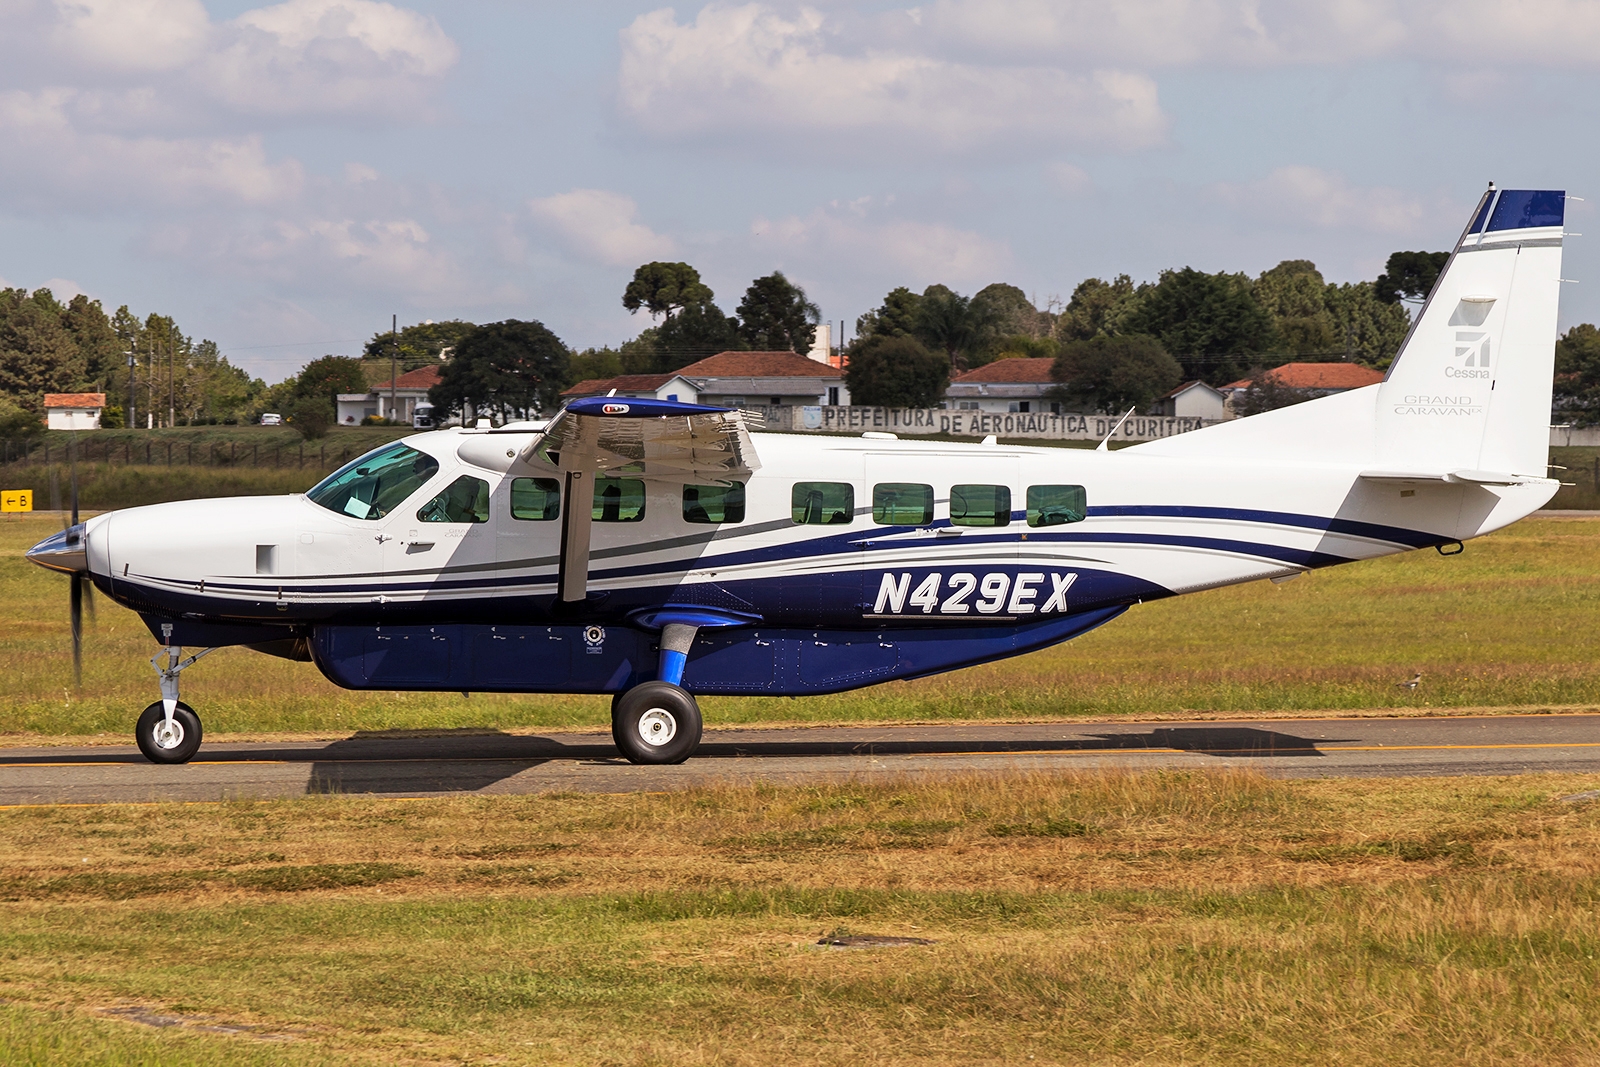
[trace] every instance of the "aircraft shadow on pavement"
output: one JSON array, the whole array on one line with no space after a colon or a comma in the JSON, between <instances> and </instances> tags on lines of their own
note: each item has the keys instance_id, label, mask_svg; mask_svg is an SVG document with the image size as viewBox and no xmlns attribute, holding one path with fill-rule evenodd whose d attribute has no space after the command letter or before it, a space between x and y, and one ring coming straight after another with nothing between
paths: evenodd
<instances>
[{"instance_id":1,"label":"aircraft shadow on pavement","mask_svg":"<svg viewBox=\"0 0 1600 1067\"><path fill-rule=\"evenodd\" d=\"M308 792L378 793L475 791L555 760L615 763L620 773L627 768L612 744L589 735L569 740L476 731L458 735L398 736L394 734L357 735L316 750L277 753L276 758L314 760ZM1171 749L1220 757L1323 757L1318 741L1272 730L1229 726L1165 728L1139 733L1100 733L1078 738L852 740L803 737L725 741L710 733L691 763L705 769L704 760L722 758L816 758L869 755L936 755L1120 751Z\"/></svg>"},{"instance_id":2,"label":"aircraft shadow on pavement","mask_svg":"<svg viewBox=\"0 0 1600 1067\"><path fill-rule=\"evenodd\" d=\"M234 762L311 763L306 789L308 793L421 794L477 791L554 761L612 765L624 790L644 768L630 768L603 733L551 737L512 735L493 730L365 732L320 746L299 744L240 746L222 743L203 751L200 760L213 765ZM1163 749L1220 757L1323 757L1318 745L1356 741L1352 738L1309 739L1278 731L1229 725L1166 727L1137 732L1108 730L1074 737L1039 737L1040 727L1022 727L1014 737L996 737L992 728L973 728L973 732L991 736L939 738L893 737L890 729L871 737L843 737L830 729L764 731L766 736L746 737L710 732L686 768L712 773L727 769L714 761L745 758L817 758L854 756L980 755L1117 752ZM37 751L26 755L0 756L0 766L50 765L61 756ZM145 764L144 758L134 751L99 756L94 762Z\"/></svg>"}]
</instances>

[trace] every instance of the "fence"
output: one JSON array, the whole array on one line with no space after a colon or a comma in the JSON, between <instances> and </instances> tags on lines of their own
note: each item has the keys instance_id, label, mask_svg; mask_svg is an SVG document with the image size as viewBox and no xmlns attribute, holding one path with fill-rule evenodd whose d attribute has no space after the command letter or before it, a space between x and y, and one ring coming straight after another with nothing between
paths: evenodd
<instances>
[{"instance_id":1,"label":"fence","mask_svg":"<svg viewBox=\"0 0 1600 1067\"><path fill-rule=\"evenodd\" d=\"M77 462L148 466L200 466L226 468L315 469L327 470L341 465L370 449L371 445L330 445L326 442L290 443L189 442L149 439L138 441L128 438L97 441L85 433L72 446L59 442L33 440L0 442L0 463L6 466L44 466L67 463L73 457Z\"/></svg>"}]
</instances>

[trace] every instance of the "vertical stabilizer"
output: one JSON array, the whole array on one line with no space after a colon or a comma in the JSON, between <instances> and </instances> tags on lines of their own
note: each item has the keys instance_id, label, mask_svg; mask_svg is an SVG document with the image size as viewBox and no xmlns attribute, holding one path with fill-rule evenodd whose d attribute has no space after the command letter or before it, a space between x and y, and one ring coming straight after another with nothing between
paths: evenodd
<instances>
[{"instance_id":1,"label":"vertical stabilizer","mask_svg":"<svg viewBox=\"0 0 1600 1067\"><path fill-rule=\"evenodd\" d=\"M1565 198L1563 191L1497 190L1489 188L1377 393L1374 462L1390 470L1497 472L1543 479L1546 470Z\"/></svg>"}]
</instances>

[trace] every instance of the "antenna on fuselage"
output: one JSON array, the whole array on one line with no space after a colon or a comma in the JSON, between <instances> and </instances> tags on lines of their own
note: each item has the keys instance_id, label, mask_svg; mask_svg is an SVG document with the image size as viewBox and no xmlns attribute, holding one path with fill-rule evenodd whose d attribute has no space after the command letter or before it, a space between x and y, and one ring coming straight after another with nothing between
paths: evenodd
<instances>
[{"instance_id":1,"label":"antenna on fuselage","mask_svg":"<svg viewBox=\"0 0 1600 1067\"><path fill-rule=\"evenodd\" d=\"M1137 407L1130 407L1130 409L1123 415L1097 447L1096 451L1109 451L1109 441L1134 412Z\"/></svg>"}]
</instances>

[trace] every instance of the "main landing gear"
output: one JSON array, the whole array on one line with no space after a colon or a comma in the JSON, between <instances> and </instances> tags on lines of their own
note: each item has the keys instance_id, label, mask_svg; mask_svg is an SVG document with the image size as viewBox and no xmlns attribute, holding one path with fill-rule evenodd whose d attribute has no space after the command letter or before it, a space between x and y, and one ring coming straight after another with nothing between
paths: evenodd
<instances>
[{"instance_id":1,"label":"main landing gear","mask_svg":"<svg viewBox=\"0 0 1600 1067\"><path fill-rule=\"evenodd\" d=\"M633 764L675 764L684 762L698 746L702 735L702 718L694 697L680 685L688 651L697 630L696 626L670 623L663 628L658 679L642 683L613 697L612 728L614 741L623 757Z\"/></svg>"},{"instance_id":2,"label":"main landing gear","mask_svg":"<svg viewBox=\"0 0 1600 1067\"><path fill-rule=\"evenodd\" d=\"M184 659L181 646L169 645L151 658L151 665L157 671L162 699L149 705L139 717L136 727L136 741L141 752L152 762L160 764L181 764L190 761L199 749L202 739L202 727L199 717L190 707L179 700L179 674L215 649L204 648ZM163 635L170 642L172 624L163 624ZM164 667L161 662L163 655L168 659Z\"/></svg>"}]
</instances>

